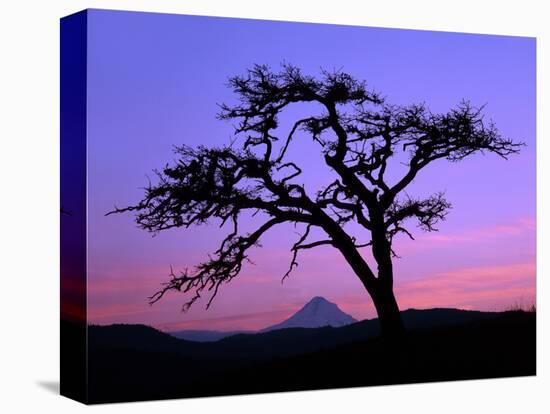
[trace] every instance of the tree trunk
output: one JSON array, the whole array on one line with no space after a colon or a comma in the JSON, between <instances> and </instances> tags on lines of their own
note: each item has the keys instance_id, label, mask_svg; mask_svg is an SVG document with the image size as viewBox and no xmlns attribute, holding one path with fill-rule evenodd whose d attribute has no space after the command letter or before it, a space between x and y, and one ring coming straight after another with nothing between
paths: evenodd
<instances>
[{"instance_id":1,"label":"tree trunk","mask_svg":"<svg viewBox=\"0 0 550 414\"><path fill-rule=\"evenodd\" d=\"M378 276L374 284L371 284L370 289L365 285L373 300L378 315L382 336L391 341L396 338L404 337L405 329L401 316L398 305L393 292L393 268L391 243L388 239L387 230L383 209L370 207L369 210L369 216L371 220L372 252L378 268Z\"/></svg>"},{"instance_id":2,"label":"tree trunk","mask_svg":"<svg viewBox=\"0 0 550 414\"><path fill-rule=\"evenodd\" d=\"M376 291L371 293L372 298L377 312L381 330L381 333L384 338L391 340L403 337L405 333L405 328L401 316L399 308L392 289L390 286L380 285L382 286L377 287Z\"/></svg>"},{"instance_id":3,"label":"tree trunk","mask_svg":"<svg viewBox=\"0 0 550 414\"><path fill-rule=\"evenodd\" d=\"M354 243L346 233L340 227L327 219L325 231L330 235L335 245L340 251L351 267L362 282L365 288L373 300L379 319L382 336L392 342L397 338L402 338L406 332L393 291L393 270L390 244L386 238L382 212L378 212L378 224L377 231L372 233L373 239L373 254L378 266L378 277L376 277L357 249ZM371 211L371 216L377 215L377 211Z\"/></svg>"}]
</instances>

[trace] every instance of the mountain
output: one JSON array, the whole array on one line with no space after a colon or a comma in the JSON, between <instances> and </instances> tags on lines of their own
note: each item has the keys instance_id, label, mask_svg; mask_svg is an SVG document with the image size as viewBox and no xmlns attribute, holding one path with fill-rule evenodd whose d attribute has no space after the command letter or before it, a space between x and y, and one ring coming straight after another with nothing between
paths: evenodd
<instances>
[{"instance_id":1,"label":"mountain","mask_svg":"<svg viewBox=\"0 0 550 414\"><path fill-rule=\"evenodd\" d=\"M241 361L245 360L256 361L261 359L310 353L319 350L370 339L378 336L380 332L379 319L368 319L339 327L324 326L316 328L276 328L279 324L260 332L240 333L215 341L200 342L175 338L172 334L165 333L144 325L118 324L106 326L92 325L88 327L89 348L97 350L131 350L135 352L159 352L167 355L176 354L190 358L198 362L203 358L216 362L221 358ZM469 311L453 309L438 309L420 310L410 309L401 312L404 323L408 331L424 331L446 326L460 325L488 320L498 317L500 313ZM320 302L315 298L300 310L296 315L313 302Z\"/></svg>"},{"instance_id":2,"label":"mountain","mask_svg":"<svg viewBox=\"0 0 550 414\"><path fill-rule=\"evenodd\" d=\"M266 332L280 329L291 328L317 328L329 326L332 327L339 327L351 324L357 322L356 319L340 310L337 305L326 300L325 298L317 296L312 299L302 308L288 319L280 323L263 329L261 332Z\"/></svg>"},{"instance_id":3,"label":"mountain","mask_svg":"<svg viewBox=\"0 0 550 414\"><path fill-rule=\"evenodd\" d=\"M337 305L328 301L322 297L314 297L305 306L292 316L284 321L275 325L262 329L257 332L245 331L225 331L203 330L185 330L170 332L168 333L175 338L198 342L213 342L239 334L252 334L288 328L308 328L331 327L339 327L351 324L357 322L356 319L340 310Z\"/></svg>"},{"instance_id":4,"label":"mountain","mask_svg":"<svg viewBox=\"0 0 550 414\"><path fill-rule=\"evenodd\" d=\"M202 330L182 330L180 331L170 332L170 336L171 335L179 339L198 342L211 342L218 341L226 337L236 335L236 334L247 333L247 331L224 331Z\"/></svg>"},{"instance_id":5,"label":"mountain","mask_svg":"<svg viewBox=\"0 0 550 414\"><path fill-rule=\"evenodd\" d=\"M104 348L131 349L138 351L153 352L180 352L183 350L189 350L193 351L201 345L199 343L178 339L152 327L140 324L114 324L109 326L91 325L88 328L88 335L89 346L98 349Z\"/></svg>"}]
</instances>

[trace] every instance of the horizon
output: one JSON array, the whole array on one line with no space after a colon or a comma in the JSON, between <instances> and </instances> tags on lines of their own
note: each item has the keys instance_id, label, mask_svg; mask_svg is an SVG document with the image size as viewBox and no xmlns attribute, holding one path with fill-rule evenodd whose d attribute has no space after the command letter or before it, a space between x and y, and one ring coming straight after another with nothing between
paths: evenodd
<instances>
[{"instance_id":1,"label":"horizon","mask_svg":"<svg viewBox=\"0 0 550 414\"><path fill-rule=\"evenodd\" d=\"M446 310L453 310L469 312L498 313L516 311L525 312L529 312L536 308L536 304L532 303L526 304L516 302L503 309L488 310L466 309L447 307L418 308L412 307L400 310L400 312L417 311ZM235 332L246 333L260 333L271 325L254 329L239 329L225 330L211 329L189 328L183 328L175 326L169 327L165 324L155 325L150 325L138 323L128 325L142 325L151 327L165 333L174 333L186 331L199 331L210 332L231 333ZM314 296L308 301L294 310L289 316L278 322L283 322L297 313L319 296ZM88 323L88 326L97 326L104 327L117 325L127 325L124 323L116 322L103 324ZM352 323L379 319L375 314L373 317L359 318L353 318L357 321ZM342 310L338 304L323 297L319 297L329 303L337 306L339 310L348 315L354 317ZM198 322L202 323L206 323L211 319L208 318L199 320L183 322L193 324Z\"/></svg>"},{"instance_id":2,"label":"horizon","mask_svg":"<svg viewBox=\"0 0 550 414\"><path fill-rule=\"evenodd\" d=\"M520 154L505 160L479 154L457 164L441 162L421 174L412 187L411 196L444 190L454 208L435 234L414 230L415 241L399 238L394 245L401 259L395 259L395 290L400 310L446 308L499 312L521 304L536 306L535 99L535 41L531 38L235 19L97 10L89 10L88 81L88 182L91 198L89 202L88 323L92 324L140 323L159 328L173 326L204 330L256 330L283 321L316 295L326 298L357 320L376 317L372 302L361 283L333 249L324 247L302 253L299 267L288 279L280 283L292 256L289 250L296 238L291 226L283 226L268 235L250 254L256 266L245 266L237 279L222 287L208 311L204 298L186 313L179 312L185 296L171 293L151 307L146 300L167 280L171 265L175 271L196 265L215 249L226 232L215 225L167 231L153 237L136 227L132 215L104 216L115 206L125 206L139 200L148 175L174 159L173 145L227 145L232 133L231 124L215 120L219 102L235 102L235 97L224 84L229 76L241 74L254 63L266 63L277 69L282 62L294 63L308 74L319 75L319 67L344 69L384 95L391 104L425 103L434 112L447 111L465 97L475 105L486 105L487 119L493 119L502 134L526 143ZM296 157L307 162L304 181L311 190L329 175L317 164L309 143L298 141L295 146Z\"/></svg>"}]
</instances>

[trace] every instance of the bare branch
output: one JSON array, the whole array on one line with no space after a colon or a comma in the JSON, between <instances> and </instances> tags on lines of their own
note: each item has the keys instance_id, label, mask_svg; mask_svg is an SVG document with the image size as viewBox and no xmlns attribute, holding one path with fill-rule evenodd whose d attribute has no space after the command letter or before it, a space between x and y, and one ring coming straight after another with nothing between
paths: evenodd
<instances>
[{"instance_id":1,"label":"bare branch","mask_svg":"<svg viewBox=\"0 0 550 414\"><path fill-rule=\"evenodd\" d=\"M182 309L185 311L199 298L204 290L212 292L211 296L206 305L208 309L217 294L219 288L222 284L230 281L240 273L244 261L248 259L246 253L252 246L257 246L260 237L272 227L283 222L281 219L271 219L265 223L252 233L242 236L238 236L235 232L228 236L216 252L216 256L207 261L197 265L193 273L186 270L175 276L171 268L170 281L164 285L162 289L149 298L151 304L153 304L162 298L166 292L174 290L186 293L193 290L193 295L189 301L184 304Z\"/></svg>"},{"instance_id":2,"label":"bare branch","mask_svg":"<svg viewBox=\"0 0 550 414\"><path fill-rule=\"evenodd\" d=\"M305 244L304 243L308 237L311 229L311 225L308 225L304 233L300 237L296 243L291 247L292 257L291 262L289 268L282 278L282 282L289 276L295 267L298 267L299 264L297 260L298 251L300 250L311 249L319 246L326 245L333 245L333 241L329 239L325 240L321 240Z\"/></svg>"},{"instance_id":3,"label":"bare branch","mask_svg":"<svg viewBox=\"0 0 550 414\"><path fill-rule=\"evenodd\" d=\"M279 223L303 224L307 228L291 248L292 260L283 280L298 266L297 251L329 244L339 251L370 292L380 286L392 286L393 276L392 257L397 257L392 247L393 238L400 233L414 239L404 222L413 218L423 231L436 231L437 223L444 220L451 206L440 192L424 200L400 196L426 166L440 159L457 162L475 153L493 153L505 159L518 152L523 144L501 136L493 123L484 120L483 107L475 108L466 101L444 114L432 114L424 104L404 106L390 105L363 82L342 71L324 71L317 77L305 75L295 66L285 65L277 72L264 65L255 65L243 75L230 78L228 84L239 99L235 105L222 104L218 118L237 122L235 138L228 147L216 148L180 146L175 149L177 161L156 172L156 180L145 188L145 196L137 204L111 211L107 214L133 212L138 226L152 233L218 221L222 227L230 223L231 229L211 258L192 269L175 274L171 269L170 280L149 300L153 304L171 290L193 293L185 309L197 300L205 290L211 293L208 307L220 286L237 276L248 259L247 253L267 230ZM295 183L307 166L287 157L298 130L309 136L317 143L328 169L337 175L312 198L303 184ZM294 121L290 130L279 139L279 116L290 104L315 103L320 112ZM263 222L253 233L242 235L238 232L243 213ZM392 184L385 181L393 162L407 162L407 171ZM357 249L371 247L378 271L377 276ZM307 242L312 228L323 230L328 239ZM350 228L358 229L358 238L351 234ZM369 240L361 245L356 239Z\"/></svg>"},{"instance_id":4,"label":"bare branch","mask_svg":"<svg viewBox=\"0 0 550 414\"><path fill-rule=\"evenodd\" d=\"M415 239L410 232L403 227L402 223L409 218L413 218L417 219L419 227L423 230L428 232L437 231L436 224L440 221L445 220L449 210L452 206L444 197L444 193L436 193L435 195L423 200L419 200L408 197L403 202L394 202L386 212L386 219L385 224L390 240L398 233L404 233L413 240Z\"/></svg>"}]
</instances>

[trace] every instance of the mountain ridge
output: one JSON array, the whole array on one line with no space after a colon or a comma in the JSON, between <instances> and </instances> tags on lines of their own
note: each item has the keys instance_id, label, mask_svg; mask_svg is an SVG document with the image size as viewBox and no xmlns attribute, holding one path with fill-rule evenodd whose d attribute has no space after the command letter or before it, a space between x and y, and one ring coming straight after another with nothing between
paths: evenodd
<instances>
[{"instance_id":1,"label":"mountain ridge","mask_svg":"<svg viewBox=\"0 0 550 414\"><path fill-rule=\"evenodd\" d=\"M214 342L232 336L239 334L254 334L289 328L319 328L327 326L334 327L339 327L358 322L355 318L344 312L335 304L320 296L316 296L311 299L290 317L276 324L254 331L239 330L229 331L204 330L196 329L183 330L167 332L175 338L198 342Z\"/></svg>"},{"instance_id":2,"label":"mountain ridge","mask_svg":"<svg viewBox=\"0 0 550 414\"><path fill-rule=\"evenodd\" d=\"M200 343L178 339L154 328L143 325L122 324L105 326L88 325L89 399L92 403L235 394L376 385L489 378L536 374L536 313L522 311L486 312L439 308L423 310L408 310L401 312L407 331L405 346L391 347L380 337L379 320L369 319L337 328L290 328L252 334L237 334L215 342ZM62 321L71 325L67 328L79 331L79 326Z\"/></svg>"},{"instance_id":3,"label":"mountain ridge","mask_svg":"<svg viewBox=\"0 0 550 414\"><path fill-rule=\"evenodd\" d=\"M358 322L355 318L341 310L336 304L331 302L320 296L315 296L300 309L290 317L278 324L272 325L260 330L259 332L266 332L279 329L292 328L318 328L327 326L334 327L339 327Z\"/></svg>"},{"instance_id":4,"label":"mountain ridge","mask_svg":"<svg viewBox=\"0 0 550 414\"><path fill-rule=\"evenodd\" d=\"M308 353L319 349L332 347L378 337L380 333L379 319L373 318L339 327L298 328L294 327L261 332L242 333L229 336L216 341L199 342L176 338L170 334L145 325L119 324L104 326L89 325L89 345L97 349L104 348L146 351L161 351L168 354L175 353L195 358L208 356L217 358L221 356L233 359L262 359L267 357L284 356ZM424 310L409 309L401 312L407 331L428 330L443 326L462 325L496 318L507 312L491 312L471 311L446 308L437 308Z\"/></svg>"}]
</instances>

